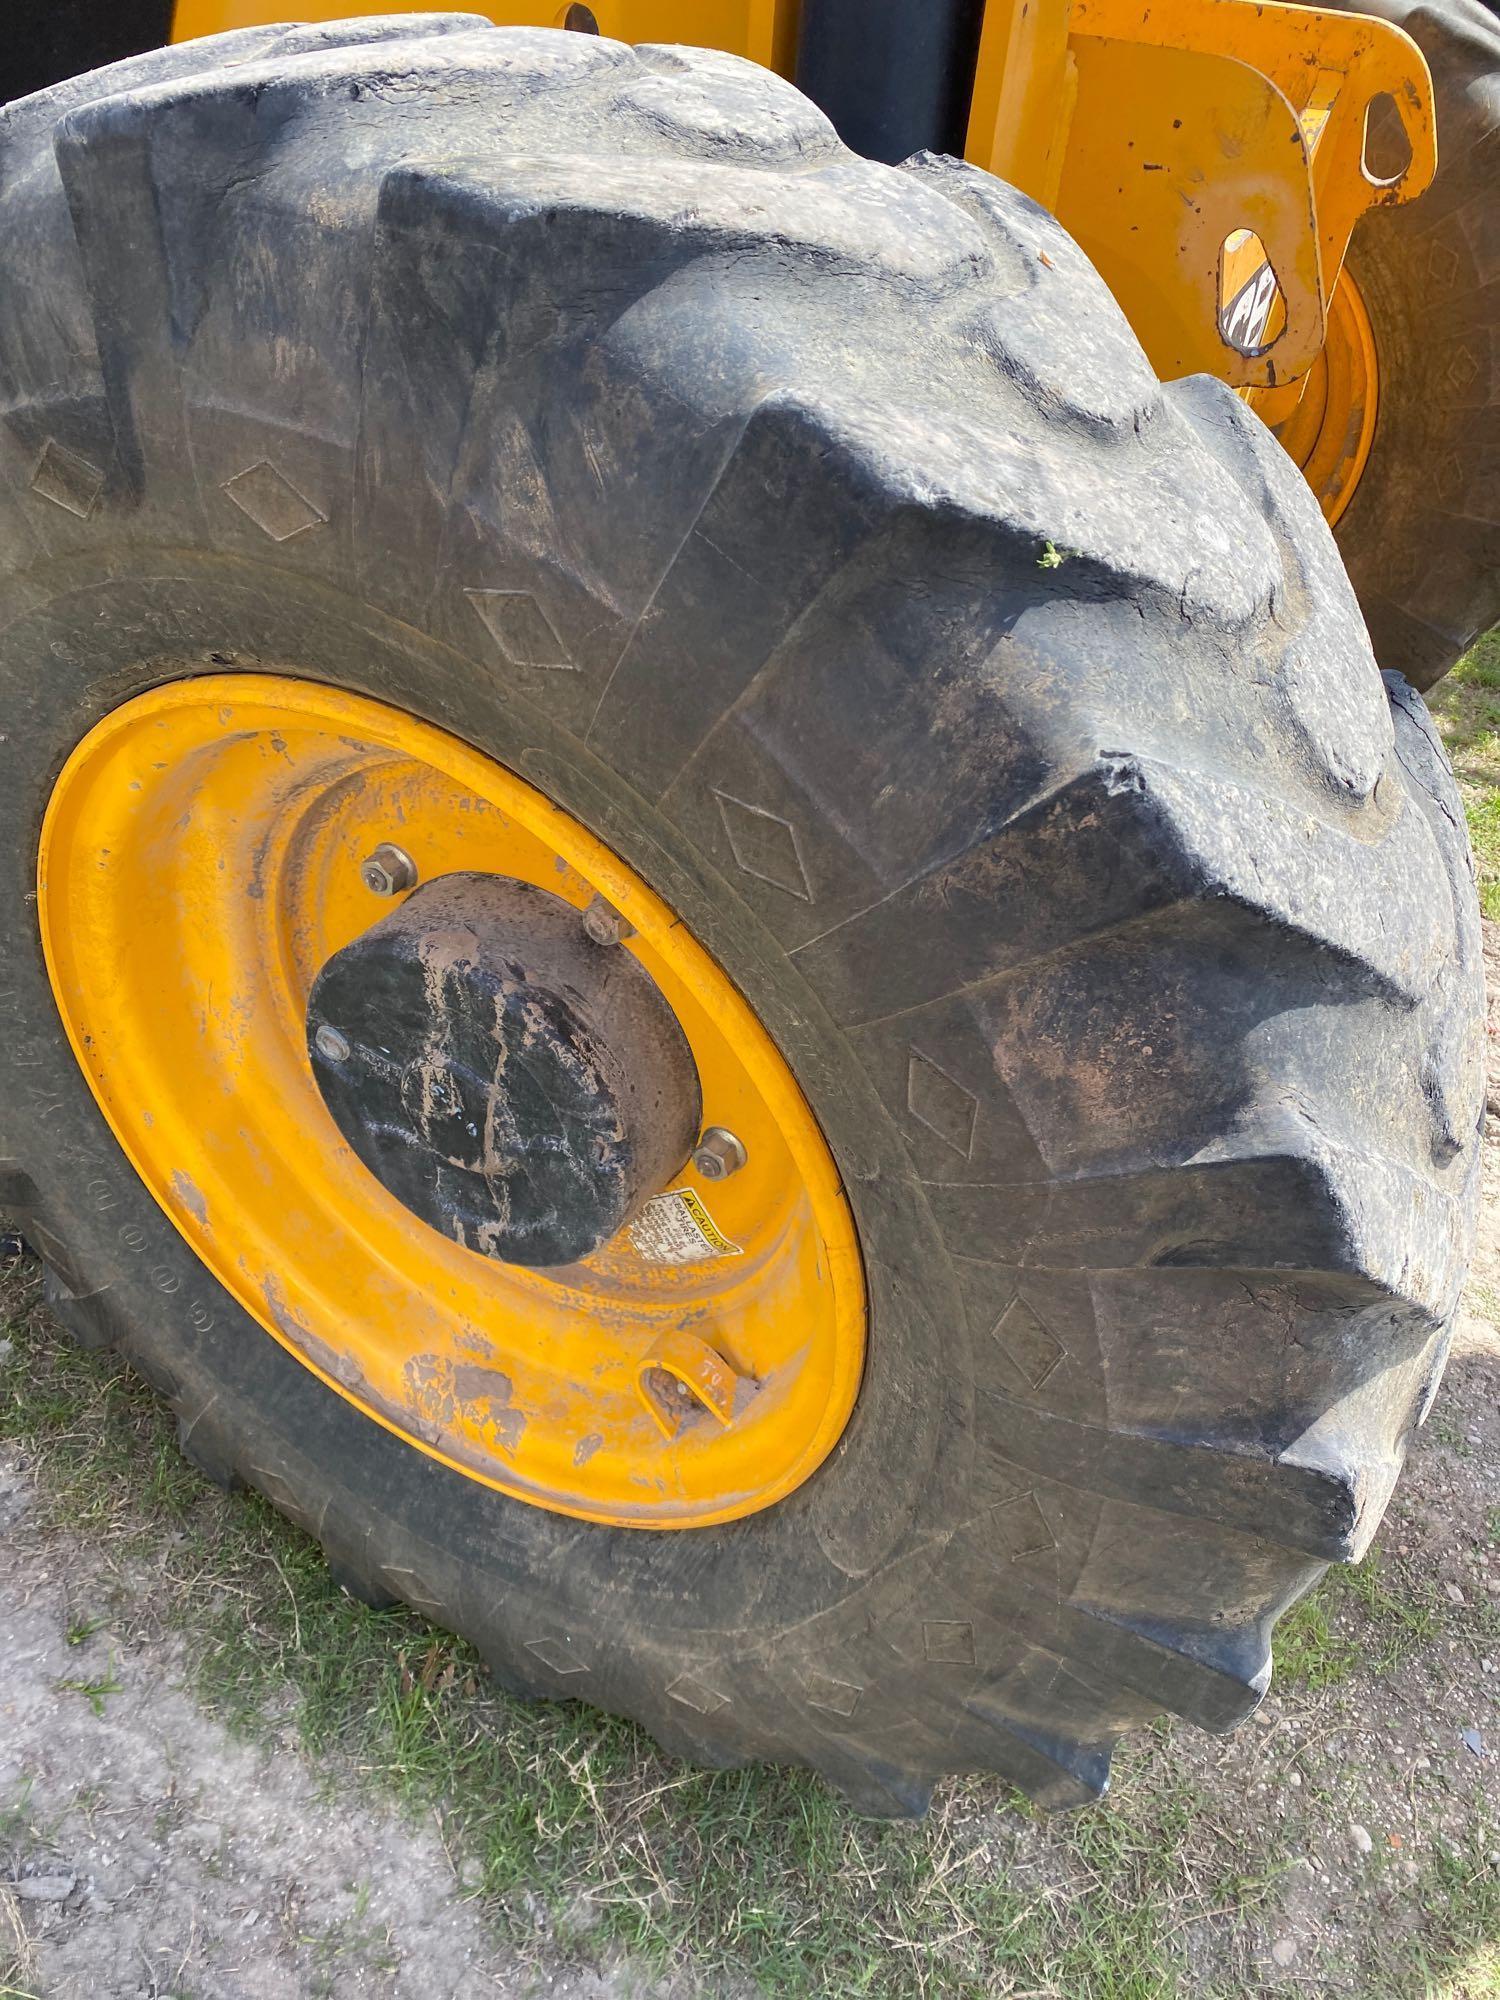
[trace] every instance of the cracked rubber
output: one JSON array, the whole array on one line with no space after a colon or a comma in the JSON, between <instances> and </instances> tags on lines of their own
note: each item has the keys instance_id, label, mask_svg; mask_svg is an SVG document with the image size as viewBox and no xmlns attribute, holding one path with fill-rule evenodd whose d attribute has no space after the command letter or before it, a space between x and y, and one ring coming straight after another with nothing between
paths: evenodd
<instances>
[{"instance_id":1,"label":"cracked rubber","mask_svg":"<svg viewBox=\"0 0 1500 2000\"><path fill-rule=\"evenodd\" d=\"M1243 403L1208 379L1161 387L1092 267L1041 209L971 167L925 156L896 171L856 160L790 86L729 56L410 16L201 40L58 87L0 116L0 702L5 977L0 1189L51 1266L56 1309L82 1340L111 1339L173 1399L185 1452L221 1485L251 1484L321 1540L342 1583L374 1603L394 1597L475 1640L506 1688L627 1713L686 1758L811 1764L865 1812L918 1812L943 1773L991 1769L1055 1806L1098 1795L1116 1737L1165 1709L1217 1730L1248 1714L1268 1684L1272 1625L1326 1565L1365 1549L1441 1371L1473 1217L1481 1095L1479 919L1454 783L1418 697L1378 672L1332 539L1299 475ZM669 900L755 1005L816 1107L855 1206L871 1295L870 1365L842 1446L796 1494L733 1525L667 1534L584 1525L505 1499L403 1444L318 1381L221 1291L131 1174L73 1062L49 995L31 896L39 821L56 769L98 715L161 680L237 667L307 673L403 706L464 735L586 821Z\"/></svg>"},{"instance_id":2,"label":"cracked rubber","mask_svg":"<svg viewBox=\"0 0 1500 2000\"><path fill-rule=\"evenodd\" d=\"M1335 531L1383 667L1403 672L1419 689L1430 689L1500 617L1500 20L1492 0L1355 0L1353 11L1373 12L1405 30L1420 46L1432 73L1437 116L1438 170L1433 186L1409 206L1371 209L1357 227L1348 260L1371 316L1380 370L1377 430L1362 482Z\"/></svg>"}]
</instances>

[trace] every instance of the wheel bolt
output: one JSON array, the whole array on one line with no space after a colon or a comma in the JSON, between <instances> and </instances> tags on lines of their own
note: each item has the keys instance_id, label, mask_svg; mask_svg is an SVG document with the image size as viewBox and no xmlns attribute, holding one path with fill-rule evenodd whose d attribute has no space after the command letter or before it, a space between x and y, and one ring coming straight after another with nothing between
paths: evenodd
<instances>
[{"instance_id":1,"label":"wheel bolt","mask_svg":"<svg viewBox=\"0 0 1500 2000\"><path fill-rule=\"evenodd\" d=\"M747 1152L739 1138L724 1127L709 1127L704 1130L691 1156L691 1165L701 1178L711 1181L719 1181L728 1178L746 1164Z\"/></svg>"},{"instance_id":2,"label":"wheel bolt","mask_svg":"<svg viewBox=\"0 0 1500 2000\"><path fill-rule=\"evenodd\" d=\"M617 945L634 933L634 927L602 897L596 895L585 909L583 915L583 927L586 935L596 944L603 946Z\"/></svg>"},{"instance_id":3,"label":"wheel bolt","mask_svg":"<svg viewBox=\"0 0 1500 2000\"><path fill-rule=\"evenodd\" d=\"M361 865L360 876L366 888L376 895L389 896L404 893L415 887L419 877L417 866L410 856L400 847L388 842L379 844Z\"/></svg>"},{"instance_id":4,"label":"wheel bolt","mask_svg":"<svg viewBox=\"0 0 1500 2000\"><path fill-rule=\"evenodd\" d=\"M323 1023L315 1032L314 1041L317 1051L329 1061L341 1063L347 1060L351 1053L351 1044L345 1035L335 1027Z\"/></svg>"}]
</instances>

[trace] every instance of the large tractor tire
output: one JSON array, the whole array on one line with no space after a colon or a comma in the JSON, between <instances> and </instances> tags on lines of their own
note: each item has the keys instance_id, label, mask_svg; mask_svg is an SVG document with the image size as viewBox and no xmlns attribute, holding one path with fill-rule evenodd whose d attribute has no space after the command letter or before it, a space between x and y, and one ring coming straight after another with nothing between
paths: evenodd
<instances>
[{"instance_id":1,"label":"large tractor tire","mask_svg":"<svg viewBox=\"0 0 1500 2000\"><path fill-rule=\"evenodd\" d=\"M1412 204L1370 210L1357 227L1347 260L1348 282L1334 295L1332 340L1354 382L1330 402L1328 419L1356 426L1358 404L1373 407L1373 437L1335 532L1383 668L1400 671L1422 691L1433 686L1480 635L1500 621L1500 17L1486 0L1355 0L1355 10L1380 15L1412 35L1432 72L1437 116L1438 170L1434 185Z\"/></svg>"},{"instance_id":2,"label":"large tractor tire","mask_svg":"<svg viewBox=\"0 0 1500 2000\"><path fill-rule=\"evenodd\" d=\"M1481 1093L1479 925L1461 810L1421 699L1377 668L1333 540L1302 477L1241 400L1209 379L1160 386L1103 285L1059 225L1018 193L955 161L860 162L789 85L727 56L423 17L231 35L132 61L13 105L0 122L3 997L0 1188L45 1260L63 1324L122 1351L172 1400L186 1453L222 1482L251 1482L318 1538L351 1591L405 1602L473 1639L506 1687L621 1711L690 1759L807 1763L870 1813L918 1812L944 1772L992 1769L1052 1805L1098 1795L1116 1738L1165 1709L1217 1731L1261 1700L1275 1621L1331 1563L1361 1556L1441 1374L1474 1212Z\"/></svg>"}]
</instances>

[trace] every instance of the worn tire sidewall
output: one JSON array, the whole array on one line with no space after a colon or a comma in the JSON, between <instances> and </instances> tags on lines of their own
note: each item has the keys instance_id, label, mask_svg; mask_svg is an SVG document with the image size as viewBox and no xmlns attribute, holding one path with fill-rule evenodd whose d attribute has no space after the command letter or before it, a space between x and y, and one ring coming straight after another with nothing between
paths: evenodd
<instances>
[{"instance_id":1,"label":"worn tire sidewall","mask_svg":"<svg viewBox=\"0 0 1500 2000\"><path fill-rule=\"evenodd\" d=\"M244 1449L237 1468L251 1478L269 1450L294 1488L297 1464L342 1486L358 1510L479 1567L485 1588L531 1585L585 1615L628 1577L632 1611L659 1629L769 1636L867 1587L904 1547L938 1536L972 1504L971 1370L956 1278L894 1124L844 1041L780 950L726 885L636 793L476 664L308 578L207 555L147 563L135 552L88 564L69 562L7 626L0 652L0 698L11 721L1 748L0 836L12 861L0 932L6 966L3 1145L34 1181L52 1258L73 1290L108 1288L130 1350L180 1387L189 1410L208 1402ZM793 1065L845 1174L864 1250L873 1321L866 1373L855 1415L829 1461L786 1501L724 1528L663 1532L595 1527L515 1501L450 1469L373 1423L304 1367L219 1286L136 1176L98 1109L57 1014L41 949L34 886L39 830L51 788L68 753L102 715L146 689L186 676L240 671L283 672L373 696L450 730L539 786L611 843L685 918L736 980Z\"/></svg>"}]
</instances>

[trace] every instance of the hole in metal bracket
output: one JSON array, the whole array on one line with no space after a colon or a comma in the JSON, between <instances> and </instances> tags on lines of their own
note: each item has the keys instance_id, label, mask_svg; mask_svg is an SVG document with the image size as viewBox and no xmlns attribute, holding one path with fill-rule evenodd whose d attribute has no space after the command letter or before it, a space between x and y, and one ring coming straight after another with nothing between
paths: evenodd
<instances>
[{"instance_id":1,"label":"hole in metal bracket","mask_svg":"<svg viewBox=\"0 0 1500 2000\"><path fill-rule=\"evenodd\" d=\"M1262 355L1274 345L1285 328L1286 300L1262 241L1253 229L1232 230L1225 238L1220 252L1218 324L1221 337L1233 351L1250 358Z\"/></svg>"}]
</instances>

